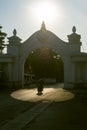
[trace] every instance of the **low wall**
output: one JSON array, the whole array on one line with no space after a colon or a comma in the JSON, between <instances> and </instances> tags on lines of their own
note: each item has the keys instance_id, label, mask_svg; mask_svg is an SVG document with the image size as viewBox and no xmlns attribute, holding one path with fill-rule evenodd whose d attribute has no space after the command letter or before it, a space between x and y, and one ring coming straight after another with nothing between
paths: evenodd
<instances>
[{"instance_id":1,"label":"low wall","mask_svg":"<svg viewBox=\"0 0 87 130\"><path fill-rule=\"evenodd\" d=\"M2 81L4 82L0 82L0 88L6 87L7 88L15 88L13 89L17 88L15 89L20 88L22 88L22 81Z\"/></svg>"}]
</instances>

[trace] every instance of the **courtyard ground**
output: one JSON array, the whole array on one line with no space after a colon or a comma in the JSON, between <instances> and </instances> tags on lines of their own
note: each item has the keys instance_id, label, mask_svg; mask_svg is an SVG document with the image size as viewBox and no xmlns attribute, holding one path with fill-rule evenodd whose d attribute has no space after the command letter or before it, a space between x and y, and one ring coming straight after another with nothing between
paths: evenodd
<instances>
[{"instance_id":1,"label":"courtyard ground","mask_svg":"<svg viewBox=\"0 0 87 130\"><path fill-rule=\"evenodd\" d=\"M63 89L63 85L61 84L53 84L49 85L45 85L44 88L43 95L39 96L37 94L37 90L34 85L33 89L32 86L17 90L1 89L0 94L0 130L78 130L87 130L87 89L85 88L78 88L70 90Z\"/></svg>"}]
</instances>

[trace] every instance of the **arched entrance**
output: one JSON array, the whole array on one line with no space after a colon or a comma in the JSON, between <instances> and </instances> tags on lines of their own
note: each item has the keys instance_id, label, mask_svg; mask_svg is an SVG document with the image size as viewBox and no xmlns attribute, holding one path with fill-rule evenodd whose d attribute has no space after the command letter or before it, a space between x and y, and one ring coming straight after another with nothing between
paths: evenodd
<instances>
[{"instance_id":1,"label":"arched entrance","mask_svg":"<svg viewBox=\"0 0 87 130\"><path fill-rule=\"evenodd\" d=\"M35 80L42 79L44 80L44 83L60 83L64 82L64 67L62 59L60 55L55 53L55 51L51 49L44 47L40 48L39 48L31 52L27 58L24 65L24 74L25 84L27 85L35 81Z\"/></svg>"},{"instance_id":2,"label":"arched entrance","mask_svg":"<svg viewBox=\"0 0 87 130\"><path fill-rule=\"evenodd\" d=\"M44 23L42 23L41 29L33 34L32 36L23 43L21 45L21 39L15 35L18 34L14 28L13 35L14 36L7 38L9 39L9 43L7 47L7 52L8 60L9 80L10 84L16 87L17 86L23 87L24 83L24 68L25 62L31 52L33 52L38 49L41 48L47 48L51 50L56 51L54 52L60 56L61 56L62 61L64 66L64 87L70 88L68 87L73 87L73 85L76 81L78 79L75 79L77 70L80 70L78 68L77 62L78 63L79 61L82 62L82 60L77 60L80 58L77 58L82 56L82 52L81 54L80 49L81 44L80 40L81 36L76 33L76 29L74 26L72 29L73 33L69 35L68 36L68 42L64 42L53 33L51 31L47 30ZM86 74L82 70L82 73L80 73L81 76L83 72L84 74L84 75L82 79L84 78ZM83 65L82 64L80 68L82 68ZM78 71L78 75L79 75L79 71ZM80 83L80 78L79 81Z\"/></svg>"},{"instance_id":3,"label":"arched entrance","mask_svg":"<svg viewBox=\"0 0 87 130\"><path fill-rule=\"evenodd\" d=\"M68 68L70 67L69 55L68 46L67 47L68 43L63 41L56 36L56 35L51 32L47 30L46 29L45 25L46 24L42 23L41 29L33 34L31 37L22 44L20 62L20 75L22 82L22 86L24 83L24 65L25 61L30 53L35 50L39 48L44 48L42 47L48 48L54 50L55 50L56 53L60 55L61 55L62 60L64 64L64 86L66 82L68 79L69 81L69 77L68 77L66 72L68 71L71 72L68 70L72 70Z\"/></svg>"}]
</instances>

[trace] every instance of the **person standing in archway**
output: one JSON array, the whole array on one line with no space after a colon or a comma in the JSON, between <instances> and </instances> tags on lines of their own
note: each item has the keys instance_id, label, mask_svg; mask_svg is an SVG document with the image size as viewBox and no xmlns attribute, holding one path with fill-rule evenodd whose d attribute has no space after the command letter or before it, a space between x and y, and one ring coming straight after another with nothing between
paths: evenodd
<instances>
[{"instance_id":1,"label":"person standing in archway","mask_svg":"<svg viewBox=\"0 0 87 130\"><path fill-rule=\"evenodd\" d=\"M38 91L37 95L42 95L43 93L42 94L43 88L43 83L44 83L42 79L40 79L38 84L37 91Z\"/></svg>"}]
</instances>

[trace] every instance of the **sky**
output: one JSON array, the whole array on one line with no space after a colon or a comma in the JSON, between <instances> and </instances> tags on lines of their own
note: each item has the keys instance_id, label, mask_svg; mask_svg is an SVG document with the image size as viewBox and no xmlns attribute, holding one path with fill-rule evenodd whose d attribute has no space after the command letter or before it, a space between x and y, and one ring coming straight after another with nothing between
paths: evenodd
<instances>
[{"instance_id":1,"label":"sky","mask_svg":"<svg viewBox=\"0 0 87 130\"><path fill-rule=\"evenodd\" d=\"M33 33L37 31L41 28L41 24L43 20L44 20L47 30L49 30L58 36L58 37L67 42L68 40L67 35L71 34L72 32L72 27L76 25L77 33L81 35L82 49L82 51L87 52L87 0L0 0L0 25L3 26L2 31L7 33L7 37L9 37L13 35L13 29L15 29L17 30L17 34L22 40L22 42L28 39Z\"/></svg>"}]
</instances>

